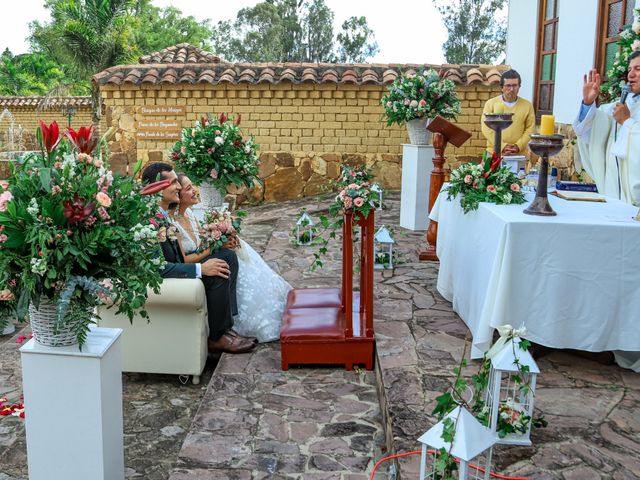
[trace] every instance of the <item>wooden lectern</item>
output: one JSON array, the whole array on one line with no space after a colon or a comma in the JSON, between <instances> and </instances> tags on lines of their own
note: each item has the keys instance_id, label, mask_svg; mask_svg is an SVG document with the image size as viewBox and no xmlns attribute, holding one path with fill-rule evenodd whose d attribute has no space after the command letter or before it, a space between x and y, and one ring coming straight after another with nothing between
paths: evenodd
<instances>
[{"instance_id":1,"label":"wooden lectern","mask_svg":"<svg viewBox=\"0 0 640 480\"><path fill-rule=\"evenodd\" d=\"M433 159L433 163L434 167L430 177L429 202L429 213L433 207L444 182L444 171L443 167L445 161L444 152L448 142L457 147L462 146L472 135L471 133L446 120L440 116L435 117L426 128L433 133L433 143L435 153ZM436 253L437 231L437 222L430 220L426 234L427 247L426 250L418 250L418 254L419 260L438 261Z\"/></svg>"}]
</instances>

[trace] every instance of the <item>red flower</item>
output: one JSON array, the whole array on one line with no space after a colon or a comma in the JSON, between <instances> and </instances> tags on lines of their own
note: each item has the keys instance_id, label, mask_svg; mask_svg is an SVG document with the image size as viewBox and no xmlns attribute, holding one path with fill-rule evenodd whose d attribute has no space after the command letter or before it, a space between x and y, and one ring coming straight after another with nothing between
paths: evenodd
<instances>
[{"instance_id":1,"label":"red flower","mask_svg":"<svg viewBox=\"0 0 640 480\"><path fill-rule=\"evenodd\" d=\"M236 117L235 123L238 127L241 121L241 114L238 114L237 119Z\"/></svg>"},{"instance_id":2,"label":"red flower","mask_svg":"<svg viewBox=\"0 0 640 480\"><path fill-rule=\"evenodd\" d=\"M203 128L207 126L209 123L209 122L206 116L202 116L201 119L201 124Z\"/></svg>"},{"instance_id":3,"label":"red flower","mask_svg":"<svg viewBox=\"0 0 640 480\"><path fill-rule=\"evenodd\" d=\"M81 153L90 154L95 150L98 140L94 134L95 130L94 126L89 127L81 126L77 132L71 128L67 128L66 136L79 151Z\"/></svg>"},{"instance_id":4,"label":"red flower","mask_svg":"<svg viewBox=\"0 0 640 480\"><path fill-rule=\"evenodd\" d=\"M226 113L221 113L220 117L219 118L219 123L222 124L226 122L227 118L228 117L224 114Z\"/></svg>"},{"instance_id":5,"label":"red flower","mask_svg":"<svg viewBox=\"0 0 640 480\"><path fill-rule=\"evenodd\" d=\"M57 145L60 139L59 132L59 128L55 120L48 126L40 119L40 127L42 136L42 140L44 148L46 149L47 153L51 153Z\"/></svg>"},{"instance_id":6,"label":"red flower","mask_svg":"<svg viewBox=\"0 0 640 480\"><path fill-rule=\"evenodd\" d=\"M95 201L86 205L86 200L79 198L77 193L74 193L74 201L63 201L64 215L66 217L69 224L74 224L86 220L91 214L95 206Z\"/></svg>"},{"instance_id":7,"label":"red flower","mask_svg":"<svg viewBox=\"0 0 640 480\"><path fill-rule=\"evenodd\" d=\"M165 189L171 185L171 180L160 180L147 185L140 191L140 195L149 195L154 194L160 191Z\"/></svg>"},{"instance_id":8,"label":"red flower","mask_svg":"<svg viewBox=\"0 0 640 480\"><path fill-rule=\"evenodd\" d=\"M242 145L241 144L240 140L236 139L234 142L234 147L238 148Z\"/></svg>"},{"instance_id":9,"label":"red flower","mask_svg":"<svg viewBox=\"0 0 640 480\"><path fill-rule=\"evenodd\" d=\"M494 171L495 170L501 165L502 161L502 159L500 155L493 151L492 158L490 165L490 171Z\"/></svg>"}]
</instances>

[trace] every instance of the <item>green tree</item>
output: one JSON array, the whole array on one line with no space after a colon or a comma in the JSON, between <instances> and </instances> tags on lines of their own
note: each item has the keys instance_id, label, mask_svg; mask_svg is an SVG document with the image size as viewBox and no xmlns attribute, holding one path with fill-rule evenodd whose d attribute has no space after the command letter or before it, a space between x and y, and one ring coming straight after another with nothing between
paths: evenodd
<instances>
[{"instance_id":1,"label":"green tree","mask_svg":"<svg viewBox=\"0 0 640 480\"><path fill-rule=\"evenodd\" d=\"M46 95L56 86L66 85L68 77L74 76L67 65L60 65L50 57L43 53L30 53L18 55L13 55L7 48L0 56L0 95L24 96L33 95ZM68 90L72 94L86 94L87 90L81 86Z\"/></svg>"},{"instance_id":2,"label":"green tree","mask_svg":"<svg viewBox=\"0 0 640 480\"><path fill-rule=\"evenodd\" d=\"M455 64L491 64L505 50L506 42L506 27L499 14L504 5L504 0L433 0L442 17L448 32L448 38L443 45L443 50L447 62Z\"/></svg>"},{"instance_id":3,"label":"green tree","mask_svg":"<svg viewBox=\"0 0 640 480\"><path fill-rule=\"evenodd\" d=\"M213 50L227 61L268 62L332 62L342 59L346 61L363 61L377 52L377 46L373 38L373 33L367 24L365 17L352 17L344 23L342 31L336 39L334 35L333 25L334 13L326 4L324 0L266 0L252 7L244 8L239 11L234 22L227 21L219 22L212 37Z\"/></svg>"},{"instance_id":4,"label":"green tree","mask_svg":"<svg viewBox=\"0 0 640 480\"><path fill-rule=\"evenodd\" d=\"M375 55L379 50L377 43L373 40L374 36L373 31L369 28L365 16L351 17L342 24L342 31L337 35L338 49L337 58L339 62L351 62L356 63L363 62L367 59Z\"/></svg>"},{"instance_id":5,"label":"green tree","mask_svg":"<svg viewBox=\"0 0 640 480\"><path fill-rule=\"evenodd\" d=\"M139 1L135 11L136 23L134 30L134 41L139 51L143 54L147 54L181 43L188 43L206 50L211 49L210 38L212 34L212 28L210 20L198 21L192 16L183 16L181 10L172 6L167 7L163 9L153 6L149 0Z\"/></svg>"}]
</instances>

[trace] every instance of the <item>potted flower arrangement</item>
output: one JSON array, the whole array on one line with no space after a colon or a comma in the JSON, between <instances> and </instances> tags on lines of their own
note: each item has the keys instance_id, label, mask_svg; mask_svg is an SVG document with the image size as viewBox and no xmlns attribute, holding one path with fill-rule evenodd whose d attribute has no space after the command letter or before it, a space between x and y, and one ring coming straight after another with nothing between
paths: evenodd
<instances>
[{"instance_id":1,"label":"potted flower arrangement","mask_svg":"<svg viewBox=\"0 0 640 480\"><path fill-rule=\"evenodd\" d=\"M464 212L467 213L478 208L480 202L490 202L498 204L520 204L526 202L520 179L506 166L501 166L502 160L500 156L495 153L490 157L484 151L482 163L466 163L451 172L449 185L446 189L449 201L460 194L460 202Z\"/></svg>"},{"instance_id":2,"label":"potted flower arrangement","mask_svg":"<svg viewBox=\"0 0 640 480\"><path fill-rule=\"evenodd\" d=\"M429 136L426 127L429 119L432 119L439 115L446 119L454 119L460 112L460 102L455 93L455 85L451 80L440 77L436 71L432 69L419 74L407 75L400 75L388 88L388 93L382 97L381 102L384 109L387 125L391 125L395 123L399 125L407 124L411 144L426 144L430 142Z\"/></svg>"},{"instance_id":3,"label":"potted flower arrangement","mask_svg":"<svg viewBox=\"0 0 640 480\"><path fill-rule=\"evenodd\" d=\"M37 135L41 148L40 152L26 155L20 164L13 164L9 181L1 186L0 200L0 273L0 290L8 290L15 299L15 309L19 318L24 318L28 310L36 341L52 345L84 344L89 327L95 319L94 308L109 297L119 311L131 317L140 309L143 317L148 286L157 292L161 281L159 270L162 257L157 236L158 223L154 219L156 203L152 197L144 197L139 194L140 187L132 178L114 175L109 169L107 158L102 153L104 142L98 143L92 128L69 129L63 139L55 122L48 126L41 122Z\"/></svg>"},{"instance_id":4,"label":"potted flower arrangement","mask_svg":"<svg viewBox=\"0 0 640 480\"><path fill-rule=\"evenodd\" d=\"M178 169L185 173L200 189L202 201L207 207L217 207L221 204L228 185L233 184L237 187L244 185L248 188L252 188L255 181L259 181L258 168L257 146L252 137L245 139L239 126L241 119L240 114L232 122L223 112L218 118L208 115L203 117L192 127L183 129L181 139L173 145L172 156Z\"/></svg>"}]
</instances>

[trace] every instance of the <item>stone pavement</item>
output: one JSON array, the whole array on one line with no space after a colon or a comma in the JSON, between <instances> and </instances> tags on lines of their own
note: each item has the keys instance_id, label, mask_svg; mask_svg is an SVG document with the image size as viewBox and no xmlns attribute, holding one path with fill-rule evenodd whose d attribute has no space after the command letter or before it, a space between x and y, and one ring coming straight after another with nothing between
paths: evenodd
<instances>
[{"instance_id":1,"label":"stone pavement","mask_svg":"<svg viewBox=\"0 0 640 480\"><path fill-rule=\"evenodd\" d=\"M249 354L222 357L214 373L215 361L209 362L200 386L183 385L173 376L124 374L125 432L125 460L128 478L187 480L271 478L312 479L366 479L375 461L390 453L417 450L416 438L434 423L430 415L435 397L445 390L453 368L459 362L469 331L436 290L437 264L416 262L415 249L422 243L423 234L396 229L396 243L403 261L391 276L377 276L375 313L378 360L375 372L301 368L280 372L278 343L265 344ZM500 447L495 453L495 471L536 479L640 479L640 375L614 366L604 366L560 350L541 358L536 403L549 422L549 428L533 431L533 447ZM289 245L288 236L299 209L304 205L314 218L328 206L326 197L252 207L242 235L294 286L335 286L341 268L337 242L332 246L322 271L308 272L314 249ZM0 480L27 479L23 421L16 417L0 417ZM29 332L26 327L11 338L0 337L0 395L18 402L21 389L17 334ZM391 194L385 202L388 208L380 213L377 224L398 225L399 195ZM417 457L400 462L402 479L417 479ZM376 478L391 478L385 465ZM478 365L473 361L465 371L469 372ZM64 414L73 419L73 406Z\"/></svg>"}]
</instances>

